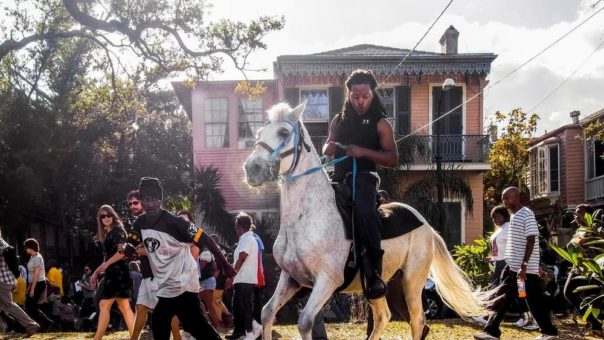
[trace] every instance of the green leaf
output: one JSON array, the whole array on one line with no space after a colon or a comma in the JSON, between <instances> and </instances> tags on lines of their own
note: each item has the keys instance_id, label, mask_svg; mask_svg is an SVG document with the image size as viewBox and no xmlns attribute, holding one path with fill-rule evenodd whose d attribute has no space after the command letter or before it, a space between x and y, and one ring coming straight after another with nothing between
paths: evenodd
<instances>
[{"instance_id":1,"label":"green leaf","mask_svg":"<svg viewBox=\"0 0 604 340\"><path fill-rule=\"evenodd\" d=\"M587 319L592 312L592 307L590 306L586 311L583 316L583 321L587 321Z\"/></svg>"},{"instance_id":2,"label":"green leaf","mask_svg":"<svg viewBox=\"0 0 604 340\"><path fill-rule=\"evenodd\" d=\"M560 256L567 261L573 264L574 265L576 265L576 263L571 256L568 251L558 247L552 244L550 244L550 247Z\"/></svg>"},{"instance_id":3,"label":"green leaf","mask_svg":"<svg viewBox=\"0 0 604 340\"><path fill-rule=\"evenodd\" d=\"M599 289L602 288L598 285L587 285L578 287L574 290L573 289L573 293L576 293L591 290Z\"/></svg>"}]
</instances>

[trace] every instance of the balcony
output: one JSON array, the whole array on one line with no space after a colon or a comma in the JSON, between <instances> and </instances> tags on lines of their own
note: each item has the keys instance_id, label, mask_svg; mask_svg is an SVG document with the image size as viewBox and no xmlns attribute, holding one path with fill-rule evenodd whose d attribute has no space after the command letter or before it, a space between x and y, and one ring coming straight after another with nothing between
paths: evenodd
<instances>
[{"instance_id":1,"label":"balcony","mask_svg":"<svg viewBox=\"0 0 604 340\"><path fill-rule=\"evenodd\" d=\"M604 198L604 176L597 177L586 180L586 184L585 188L586 192L586 200L589 201L600 199Z\"/></svg>"},{"instance_id":2,"label":"balcony","mask_svg":"<svg viewBox=\"0 0 604 340\"><path fill-rule=\"evenodd\" d=\"M443 162L482 163L486 163L490 149L489 135L414 135L399 142L399 151L401 162L417 165L433 163L436 157L437 142L440 146L440 152ZM319 153L328 136L311 136L311 140ZM399 139L400 135L395 138Z\"/></svg>"},{"instance_id":3,"label":"balcony","mask_svg":"<svg viewBox=\"0 0 604 340\"><path fill-rule=\"evenodd\" d=\"M411 154L411 158L414 164L426 164L434 162L437 156L437 151L439 152L443 162L474 163L486 163L490 149L489 135L417 135L409 138L407 149Z\"/></svg>"}]
</instances>

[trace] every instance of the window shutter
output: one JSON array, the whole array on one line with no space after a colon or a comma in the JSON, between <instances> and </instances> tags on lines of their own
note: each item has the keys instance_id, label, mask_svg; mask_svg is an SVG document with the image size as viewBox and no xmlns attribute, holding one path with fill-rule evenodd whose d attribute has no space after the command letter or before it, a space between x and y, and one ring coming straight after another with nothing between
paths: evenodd
<instances>
[{"instance_id":1,"label":"window shutter","mask_svg":"<svg viewBox=\"0 0 604 340\"><path fill-rule=\"evenodd\" d=\"M395 106L396 114L396 132L401 135L404 135L410 132L410 111L411 107L410 103L411 97L411 90L409 86L399 86L395 88L396 108Z\"/></svg>"},{"instance_id":2,"label":"window shutter","mask_svg":"<svg viewBox=\"0 0 604 340\"><path fill-rule=\"evenodd\" d=\"M285 88L285 99L289 104L292 108L297 106L299 103L299 89L297 88Z\"/></svg>"},{"instance_id":3,"label":"window shutter","mask_svg":"<svg viewBox=\"0 0 604 340\"><path fill-rule=\"evenodd\" d=\"M329 121L331 121L335 115L337 115L341 111L344 101L344 87L339 86L337 87L330 87L328 91L329 103L329 110L330 114Z\"/></svg>"}]
</instances>

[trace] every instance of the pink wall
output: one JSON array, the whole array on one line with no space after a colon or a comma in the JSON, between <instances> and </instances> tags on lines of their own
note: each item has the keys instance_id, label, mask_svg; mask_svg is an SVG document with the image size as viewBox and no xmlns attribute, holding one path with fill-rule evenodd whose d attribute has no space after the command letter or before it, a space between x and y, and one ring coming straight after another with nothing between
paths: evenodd
<instances>
[{"instance_id":1,"label":"pink wall","mask_svg":"<svg viewBox=\"0 0 604 340\"><path fill-rule=\"evenodd\" d=\"M263 210L278 207L279 195L275 185L260 189L250 188L244 181L244 173L242 167L245 160L252 152L251 148L240 149L238 145L238 114L239 96L233 91L238 81L225 81L200 84L192 91L193 125L193 155L195 164L206 166L212 164L220 169L222 177L221 186L228 210ZM229 137L229 147L205 149L205 133L203 117L204 102L205 98L227 98L228 102ZM275 90L274 81L264 81L268 88L267 92L262 97L264 110L270 108L275 102Z\"/></svg>"}]
</instances>

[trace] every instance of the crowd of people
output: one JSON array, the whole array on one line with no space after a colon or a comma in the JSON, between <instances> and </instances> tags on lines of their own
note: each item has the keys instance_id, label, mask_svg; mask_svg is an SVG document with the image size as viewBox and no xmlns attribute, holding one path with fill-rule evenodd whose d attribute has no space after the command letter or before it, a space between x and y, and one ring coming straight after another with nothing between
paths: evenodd
<instances>
[{"instance_id":1,"label":"crowd of people","mask_svg":"<svg viewBox=\"0 0 604 340\"><path fill-rule=\"evenodd\" d=\"M10 329L30 335L41 330L95 329L92 323L96 323L95 339L101 339L109 327L126 327L132 340L138 339L144 327L149 323L155 340L181 339L180 328L198 339L221 339L217 330L234 329L226 338L252 340L261 336L260 316L262 289L265 282L262 263L264 244L255 232L252 217L242 212L233 219L239 240L229 263L226 248L219 246L217 235L210 235L194 223L192 214L186 210L173 214L162 208L163 190L157 178L142 177L138 189L127 194L129 210L136 219L132 226L126 226L111 205L101 205L96 217L98 241L102 244L104 259L96 268L91 264L85 264L81 279L71 286L69 268L51 260L46 265L37 240L29 238L23 244L29 258L26 266L19 266L15 249L0 238L0 328L4 331ZM404 291L388 292L386 283L382 281L381 223L375 208L377 199L388 202L387 192L378 193L379 181L377 166L394 167L400 165L392 127L387 119L388 115L377 91L377 81L369 70L355 70L346 81L346 100L340 113L331 120L328 138L323 148L323 154L338 158L349 157L336 164L332 179L356 191L354 222L362 246L365 290L368 299L397 297L392 305L401 306L397 312L408 320L409 314L403 302ZM538 339L554 339L558 333L551 316L551 304L543 290L543 254L539 246L539 230L533 211L521 205L518 187L509 187L502 194L503 205L492 210L491 217L497 228L490 237L492 253L488 260L494 264L493 285L498 289L488 317L476 319L484 325L483 332L475 335L475 339L498 339L501 335L500 325L508 309L515 304L523 317L516 323L519 327L541 330ZM563 291L570 305L579 310L583 310L580 297L573 291L580 280L579 272L572 269ZM590 206L582 205L577 208L576 224L582 225L590 211ZM601 332L602 324L592 316L589 321L593 331ZM322 321L318 318L313 333L326 335ZM231 299L225 298L232 290L232 308L226 306ZM581 234L573 240L581 247ZM351 178L353 167L357 177ZM423 336L430 330L425 326Z\"/></svg>"},{"instance_id":2,"label":"crowd of people","mask_svg":"<svg viewBox=\"0 0 604 340\"><path fill-rule=\"evenodd\" d=\"M0 331L24 332L28 335L41 331L95 330L94 339L101 339L110 325L114 330L127 328L131 339L138 339L145 325L150 327L155 339L169 339L171 332L173 339L182 339L181 328L197 339L220 339L217 329L223 331L234 329L227 339L257 339L261 334L260 317L262 289L265 283L262 262L264 244L255 230L252 217L245 213L237 214L234 222L239 241L234 252L232 265L226 260L228 248L219 246L217 235L209 235L194 223L192 214L186 210L173 214L162 208L163 191L157 178L142 178L139 189L127 194L128 207L136 220L128 229L111 205L101 205L97 215L97 238L103 249L103 261L95 268L90 262L84 266L81 278L72 285L65 265L62 269L55 260L49 260L46 265L37 240L29 238L23 244L29 259L25 267L19 266L15 248L0 238ZM226 290L232 298L232 306L225 297Z\"/></svg>"}]
</instances>

